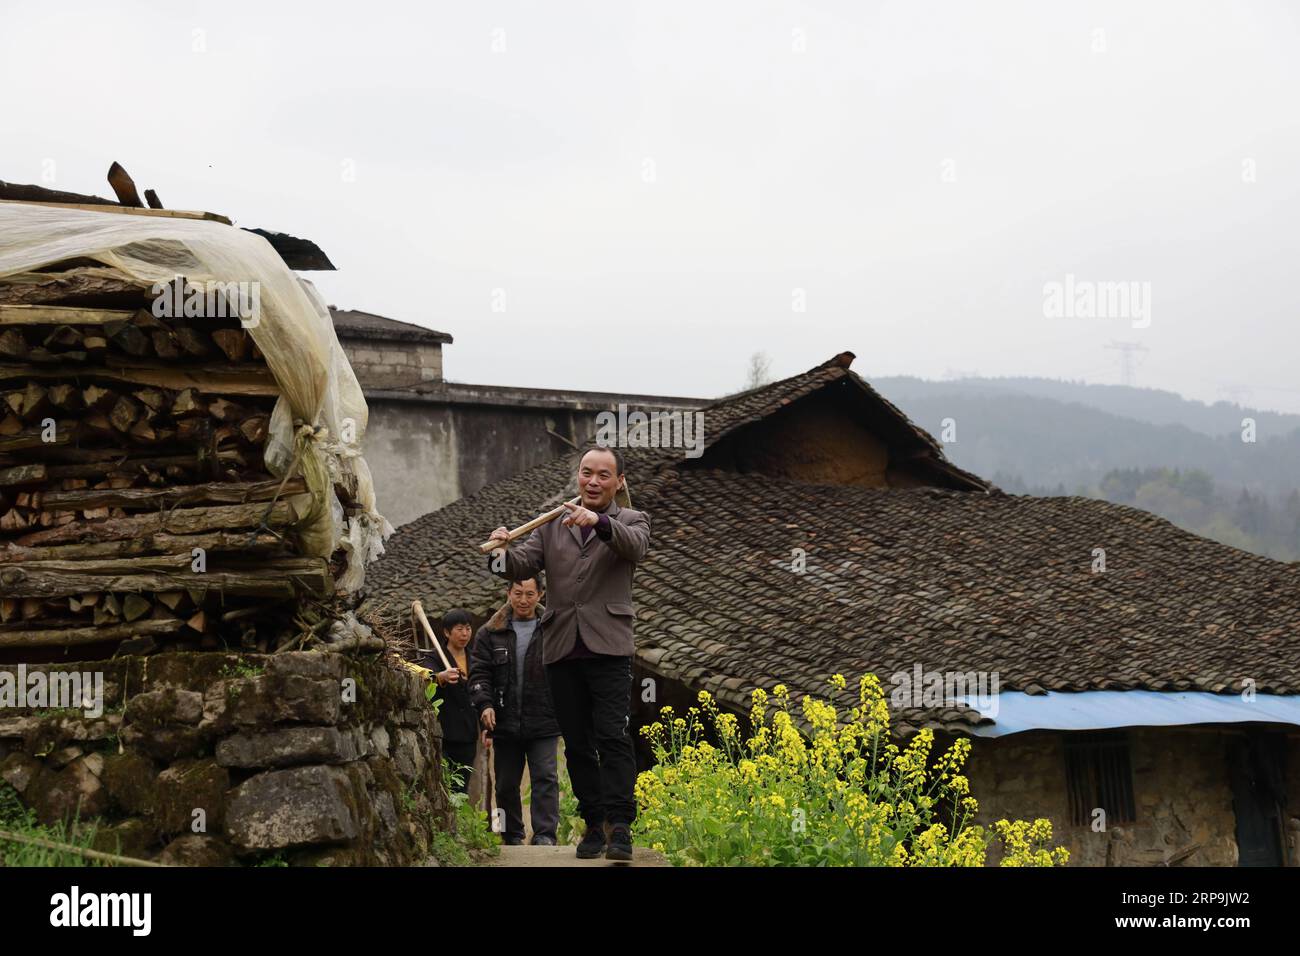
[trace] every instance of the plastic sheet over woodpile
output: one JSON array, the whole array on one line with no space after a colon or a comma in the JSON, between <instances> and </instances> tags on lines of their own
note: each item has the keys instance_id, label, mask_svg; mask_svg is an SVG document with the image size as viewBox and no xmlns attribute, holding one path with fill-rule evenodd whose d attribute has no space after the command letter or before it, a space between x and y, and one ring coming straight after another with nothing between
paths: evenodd
<instances>
[{"instance_id":1,"label":"plastic sheet over woodpile","mask_svg":"<svg viewBox=\"0 0 1300 956\"><path fill-rule=\"evenodd\" d=\"M190 219L103 213L30 205L0 205L0 278L80 257L97 260L146 283L168 283L181 274L189 283L258 282L259 315L253 324L243 323L264 357L282 395L271 417L266 459L273 473L283 474L301 448L326 466L326 474L354 473L358 498L365 512L353 528L344 528L337 500L330 488L312 489L330 499L313 526L301 530L306 553L325 557L344 539L360 558L373 558L382 552L382 539L391 529L375 509L373 481L359 451L369 415L362 390L339 344L327 307L311 285L291 272L265 239L219 223ZM360 586L365 561L357 560L342 583L347 591ZM310 433L301 432L303 423L314 427ZM354 440L344 443L338 439L345 434Z\"/></svg>"},{"instance_id":2,"label":"plastic sheet over woodpile","mask_svg":"<svg viewBox=\"0 0 1300 956\"><path fill-rule=\"evenodd\" d=\"M392 529L376 509L371 475L360 453L368 417L362 391L337 339L328 310L311 285L292 273L265 239L221 222L0 202L0 615L0 647L32 645L31 628L61 622L67 643L104 641L115 624L124 636L197 632L211 642L217 630L206 617L216 612L224 623L256 620L261 613L231 598L255 597L292 606L295 595L353 595ZM200 577L190 572L191 545L214 557ZM52 603L67 600L68 621L59 621ZM207 311L187 310L198 295ZM50 627L47 644L61 641Z\"/></svg>"}]
</instances>

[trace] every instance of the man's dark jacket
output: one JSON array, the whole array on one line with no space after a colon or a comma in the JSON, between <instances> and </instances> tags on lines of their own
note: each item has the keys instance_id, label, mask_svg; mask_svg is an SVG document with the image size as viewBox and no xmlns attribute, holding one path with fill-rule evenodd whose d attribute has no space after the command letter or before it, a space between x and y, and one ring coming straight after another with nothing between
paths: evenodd
<instances>
[{"instance_id":1,"label":"man's dark jacket","mask_svg":"<svg viewBox=\"0 0 1300 956\"><path fill-rule=\"evenodd\" d=\"M561 732L553 708L544 662L542 618L546 609L540 603L535 610L536 627L525 656L522 708L516 706L516 635L511 623L514 613L508 603L479 629L474 638L469 687L470 700L480 715L485 708L493 707L497 719L494 735L523 739L556 736Z\"/></svg>"}]
</instances>

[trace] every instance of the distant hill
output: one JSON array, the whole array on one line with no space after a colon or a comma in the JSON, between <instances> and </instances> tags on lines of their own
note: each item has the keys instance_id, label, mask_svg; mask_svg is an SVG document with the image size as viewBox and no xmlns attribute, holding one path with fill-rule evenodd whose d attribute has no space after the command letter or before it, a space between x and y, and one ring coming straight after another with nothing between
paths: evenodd
<instances>
[{"instance_id":1,"label":"distant hill","mask_svg":"<svg viewBox=\"0 0 1300 956\"><path fill-rule=\"evenodd\" d=\"M964 379L934 382L913 378L871 378L872 385L941 441L945 417L955 419L956 442L945 443L945 452L959 465L990 479L998 473L1018 479L1026 486L1068 493L1089 493L1110 470L1160 468L1205 471L1224 492L1243 490L1272 497L1286 496L1300 484L1300 416L1255 411L1221 403L1213 405L1182 399L1169 392L1113 386L1095 386L1038 379ZM1257 439L1253 444L1241 441L1241 419L1248 415L1256 419Z\"/></svg>"},{"instance_id":2,"label":"distant hill","mask_svg":"<svg viewBox=\"0 0 1300 956\"><path fill-rule=\"evenodd\" d=\"M909 398L926 398L955 394L977 395L1010 394L1050 399L1058 402L1079 404L1125 418L1156 425L1180 425L1204 435L1215 437L1239 433L1243 417L1253 417L1261 434L1286 434L1300 427L1300 416L1261 410L1222 401L1210 404L1184 398L1172 392L1162 390L1025 377L989 378L961 378L939 381L928 381L912 377L870 378L870 382L900 407Z\"/></svg>"},{"instance_id":3,"label":"distant hill","mask_svg":"<svg viewBox=\"0 0 1300 956\"><path fill-rule=\"evenodd\" d=\"M1233 546L1287 561L1300 560L1300 416L1255 411L1224 403L1208 405L1162 391L1031 379L960 379L932 382L914 378L872 378L870 383L915 421L943 442L945 418L953 420L956 440L944 442L945 453L957 464L989 479L1008 494L1085 495L1143 508L1193 532ZM1256 420L1256 442L1242 442L1241 419L1250 416Z\"/></svg>"}]
</instances>

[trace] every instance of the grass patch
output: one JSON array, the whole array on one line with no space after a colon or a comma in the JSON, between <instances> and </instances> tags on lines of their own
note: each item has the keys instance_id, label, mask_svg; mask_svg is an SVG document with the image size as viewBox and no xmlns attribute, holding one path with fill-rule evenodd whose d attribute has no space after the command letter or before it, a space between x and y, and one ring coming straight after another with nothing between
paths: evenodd
<instances>
[{"instance_id":1,"label":"grass patch","mask_svg":"<svg viewBox=\"0 0 1300 956\"><path fill-rule=\"evenodd\" d=\"M44 826L38 823L32 811L23 805L17 791L7 783L0 783L0 829L20 836L43 839L81 849L92 849L97 830L95 825L82 825L75 819L69 823L59 823L52 826ZM100 861L92 860L68 850L47 848L0 838L0 867L96 867L108 865Z\"/></svg>"},{"instance_id":2,"label":"grass patch","mask_svg":"<svg viewBox=\"0 0 1300 956\"><path fill-rule=\"evenodd\" d=\"M454 813L452 831L443 831L430 826L430 854L443 866L475 866L485 857L498 856L500 851L500 836L492 831L486 814L470 804L467 795L456 791L464 777L443 759L443 779L447 782Z\"/></svg>"}]
</instances>

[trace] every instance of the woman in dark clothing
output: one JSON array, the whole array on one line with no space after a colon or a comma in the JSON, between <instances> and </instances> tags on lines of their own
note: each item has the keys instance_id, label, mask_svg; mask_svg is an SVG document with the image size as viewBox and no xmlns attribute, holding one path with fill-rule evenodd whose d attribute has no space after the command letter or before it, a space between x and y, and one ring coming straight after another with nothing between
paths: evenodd
<instances>
[{"instance_id":1,"label":"woman in dark clothing","mask_svg":"<svg viewBox=\"0 0 1300 956\"><path fill-rule=\"evenodd\" d=\"M471 618L466 611L458 608L447 611L442 620L445 652L453 667L436 673L438 688L437 695L443 702L438 715L443 732L443 752L450 762L459 765L462 781L457 791L467 793L477 750L479 731L477 709L471 704L468 689L469 667L469 645L473 634ZM442 666L435 650L422 653L425 665L434 668Z\"/></svg>"}]
</instances>

